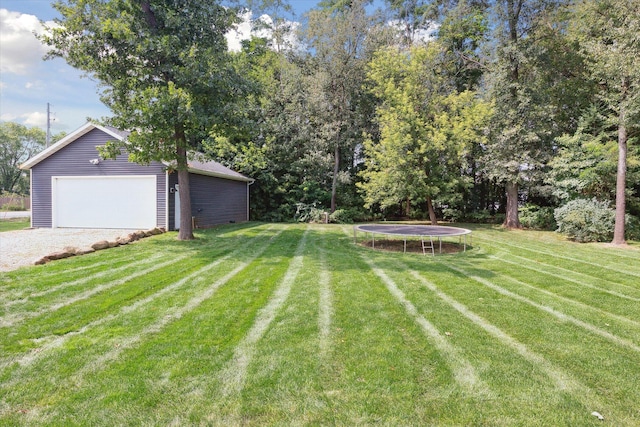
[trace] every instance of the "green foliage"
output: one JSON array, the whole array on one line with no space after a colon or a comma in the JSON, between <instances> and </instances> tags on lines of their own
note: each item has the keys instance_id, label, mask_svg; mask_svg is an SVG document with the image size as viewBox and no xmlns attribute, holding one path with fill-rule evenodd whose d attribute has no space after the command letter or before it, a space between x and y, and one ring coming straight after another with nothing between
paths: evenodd
<instances>
[{"instance_id":1,"label":"green foliage","mask_svg":"<svg viewBox=\"0 0 640 427\"><path fill-rule=\"evenodd\" d=\"M595 199L579 199L573 200L560 207L555 210L554 214L558 227L557 231L566 235L571 239L580 242L599 242L610 241L613 236L613 231L615 216L615 212L609 207L609 203L604 201L599 201Z\"/></svg>"},{"instance_id":2,"label":"green foliage","mask_svg":"<svg viewBox=\"0 0 640 427\"><path fill-rule=\"evenodd\" d=\"M554 207L542 207L531 204L527 204L519 209L519 216L522 227L540 230L555 230L557 226L554 214Z\"/></svg>"},{"instance_id":3,"label":"green foliage","mask_svg":"<svg viewBox=\"0 0 640 427\"><path fill-rule=\"evenodd\" d=\"M294 220L298 222L309 223L324 223L328 217L328 213L326 209L321 208L317 207L316 203L307 204L305 203L298 203L297 206L295 215Z\"/></svg>"},{"instance_id":4,"label":"green foliage","mask_svg":"<svg viewBox=\"0 0 640 427\"><path fill-rule=\"evenodd\" d=\"M360 173L364 181L357 184L363 193L366 207L377 205L384 209L407 200L414 204L420 204L430 200L450 200L469 183L461 171L466 168L465 159L474 144L484 143L483 127L491 113L491 106L479 100L474 92L468 91L460 92L450 91L445 80L433 71L442 68L439 59L441 48L439 44L434 42L425 47L417 46L406 52L391 48L379 51L370 64L369 78L371 82L371 91L381 100L375 116L381 131L379 141L370 138L365 141L366 169Z\"/></svg>"},{"instance_id":5,"label":"green foliage","mask_svg":"<svg viewBox=\"0 0 640 427\"><path fill-rule=\"evenodd\" d=\"M20 165L43 149L45 144L46 134L42 129L35 127L29 128L20 124L12 122L0 122L0 192L17 193L23 195L29 194L29 177L28 173L19 169Z\"/></svg>"},{"instance_id":6,"label":"green foliage","mask_svg":"<svg viewBox=\"0 0 640 427\"><path fill-rule=\"evenodd\" d=\"M339 209L330 214L329 219L330 223L336 223L349 224L354 222L354 219L358 217L358 212L352 209Z\"/></svg>"},{"instance_id":7,"label":"green foliage","mask_svg":"<svg viewBox=\"0 0 640 427\"><path fill-rule=\"evenodd\" d=\"M245 79L235 73L228 56L225 35L237 20L235 10L212 0L153 0L133 1L69 0L54 2L54 6L61 16L41 39L51 47L47 57L62 57L71 65L83 71L100 82L102 88L101 99L114 114L104 122L119 129L131 131L126 141L109 141L100 153L108 158L124 148L128 152L130 160L143 164L153 161L173 162L178 173L178 180L182 191L180 239L192 239L189 177L187 171L187 153L196 149L215 127L220 134L230 121L233 101L246 91Z\"/></svg>"}]
</instances>

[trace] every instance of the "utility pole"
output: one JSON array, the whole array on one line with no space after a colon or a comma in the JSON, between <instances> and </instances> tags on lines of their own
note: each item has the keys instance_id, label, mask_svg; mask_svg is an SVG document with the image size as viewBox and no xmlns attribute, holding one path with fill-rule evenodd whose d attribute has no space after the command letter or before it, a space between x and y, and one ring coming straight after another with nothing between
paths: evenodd
<instances>
[{"instance_id":1,"label":"utility pole","mask_svg":"<svg viewBox=\"0 0 640 427\"><path fill-rule=\"evenodd\" d=\"M47 123L46 142L46 147L49 147L50 143L51 134L50 133L50 103L47 103Z\"/></svg>"}]
</instances>

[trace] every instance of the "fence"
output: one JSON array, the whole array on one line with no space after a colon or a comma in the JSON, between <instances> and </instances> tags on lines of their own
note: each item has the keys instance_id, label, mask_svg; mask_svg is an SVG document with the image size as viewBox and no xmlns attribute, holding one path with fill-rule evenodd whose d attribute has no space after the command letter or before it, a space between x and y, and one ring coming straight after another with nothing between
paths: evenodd
<instances>
[{"instance_id":1,"label":"fence","mask_svg":"<svg viewBox=\"0 0 640 427\"><path fill-rule=\"evenodd\" d=\"M0 210L30 210L30 197L23 197L11 196L7 197L3 196L4 197L0 197Z\"/></svg>"}]
</instances>

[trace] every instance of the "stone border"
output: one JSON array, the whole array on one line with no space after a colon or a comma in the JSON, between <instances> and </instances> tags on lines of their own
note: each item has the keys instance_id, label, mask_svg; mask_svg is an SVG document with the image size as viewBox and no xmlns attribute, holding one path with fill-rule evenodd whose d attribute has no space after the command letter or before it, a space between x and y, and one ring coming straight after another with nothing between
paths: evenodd
<instances>
[{"instance_id":1,"label":"stone border","mask_svg":"<svg viewBox=\"0 0 640 427\"><path fill-rule=\"evenodd\" d=\"M115 241L102 240L95 243L88 248L84 249L79 249L75 247L65 247L62 251L54 252L43 257L34 262L34 265L42 265L52 261L95 252L101 250L129 244L144 238L162 234L167 231L163 228L159 228L157 227L146 231L136 231L122 237L117 237Z\"/></svg>"}]
</instances>

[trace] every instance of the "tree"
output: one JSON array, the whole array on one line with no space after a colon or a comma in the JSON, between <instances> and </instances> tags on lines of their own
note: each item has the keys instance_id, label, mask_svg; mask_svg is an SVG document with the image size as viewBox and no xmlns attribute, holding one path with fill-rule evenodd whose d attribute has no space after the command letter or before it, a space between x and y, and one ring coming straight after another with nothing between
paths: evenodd
<instances>
[{"instance_id":1,"label":"tree","mask_svg":"<svg viewBox=\"0 0 640 427\"><path fill-rule=\"evenodd\" d=\"M519 229L518 205L520 185L542 175L546 163L551 157L554 125L552 120L554 110L549 101L548 92L538 86L539 79L545 70L540 60L544 51L539 49L537 34L544 26L554 24L548 20L562 4L564 0L496 0L493 5L497 19L491 70L487 79L490 95L495 104L495 113L492 120L490 141L485 148L484 164L491 177L505 184L506 193L506 214L503 226Z\"/></svg>"},{"instance_id":2,"label":"tree","mask_svg":"<svg viewBox=\"0 0 640 427\"><path fill-rule=\"evenodd\" d=\"M310 48L314 50L314 55L311 61L315 75L312 95L309 99L310 109L313 113L312 118L316 123L315 128L317 132L314 136L319 144L325 144L333 159L330 208L333 213L337 206L338 186L340 182L350 181L351 175L348 170L344 170L342 158L349 157L353 160L355 150L362 142L363 115L367 115L365 100L367 96L363 88L365 76L365 66L379 42L377 35L379 27L375 19L367 14L365 6L368 2L363 0L343 1L325 1L326 9L314 10L309 13L308 25L306 36Z\"/></svg>"},{"instance_id":3,"label":"tree","mask_svg":"<svg viewBox=\"0 0 640 427\"><path fill-rule=\"evenodd\" d=\"M426 33L436 20L438 11L436 2L432 0L386 0L392 15L395 20L394 22L400 30L401 44L406 47L410 47L422 37L423 39Z\"/></svg>"},{"instance_id":4,"label":"tree","mask_svg":"<svg viewBox=\"0 0 640 427\"><path fill-rule=\"evenodd\" d=\"M113 111L113 117L104 120L109 124L132 133L120 147L114 142L105 147L102 154L112 157L125 147L131 160L143 164L153 161L168 161L177 172L181 193L181 219L179 240L193 239L188 166L188 153L199 145L215 125L222 126L232 99L242 93L244 84L228 65L226 40L224 36L237 19L234 11L212 0L124 0L111 1L90 0L67 0L53 3L62 16L42 39L52 48L47 58L62 57L71 65L82 70L99 81L102 87L101 100Z\"/></svg>"},{"instance_id":5,"label":"tree","mask_svg":"<svg viewBox=\"0 0 640 427\"><path fill-rule=\"evenodd\" d=\"M448 82L440 64L441 46L434 41L425 46L414 46L409 52L391 48L380 50L370 65L369 77L372 83L372 90L381 101L376 114L380 129L380 139L378 143L371 139L365 140L366 169L361 173L365 181L359 185L365 195L366 206L377 204L384 208L404 202L406 215L410 215L411 204L426 203L430 219L433 224L437 223L433 201L450 202L461 196L460 190L466 186L468 181L464 174L464 161L473 144L481 144L484 139L482 133L490 112L489 106L479 100L475 92L467 91L458 93Z\"/></svg>"},{"instance_id":6,"label":"tree","mask_svg":"<svg viewBox=\"0 0 640 427\"><path fill-rule=\"evenodd\" d=\"M605 114L616 124L618 153L615 202L616 210L613 244L625 244L625 226L627 167L628 144L638 135L640 111L640 69L637 62L640 55L640 44L637 39L640 32L640 3L634 0L592 0L580 2L575 22L575 27L592 79L600 85L599 98L606 108Z\"/></svg>"},{"instance_id":7,"label":"tree","mask_svg":"<svg viewBox=\"0 0 640 427\"><path fill-rule=\"evenodd\" d=\"M29 180L23 171L18 168L24 162L44 148L46 135L42 129L34 127L30 128L14 122L2 122L0 125L0 192L23 194L29 194Z\"/></svg>"}]
</instances>

